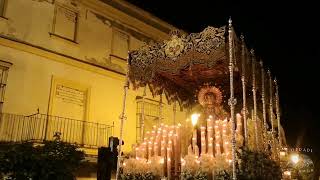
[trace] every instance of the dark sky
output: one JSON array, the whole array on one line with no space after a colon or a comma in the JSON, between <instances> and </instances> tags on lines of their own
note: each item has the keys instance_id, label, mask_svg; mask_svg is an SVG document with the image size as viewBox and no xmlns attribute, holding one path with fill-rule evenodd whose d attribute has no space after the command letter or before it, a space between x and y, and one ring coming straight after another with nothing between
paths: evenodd
<instances>
[{"instance_id":1,"label":"dark sky","mask_svg":"<svg viewBox=\"0 0 320 180\"><path fill-rule=\"evenodd\" d=\"M244 34L248 47L255 49L257 55L261 57L266 65L270 68L272 73L279 80L280 100L282 112L282 123L285 129L288 142L290 146L297 147L312 147L314 152L319 151L320 145L320 133L319 129L320 125L319 112L317 104L320 103L319 98L318 83L320 58L319 31L318 6L314 3L306 1L289 2L280 4L277 2L259 0L255 2L242 1L235 2L222 0L218 1L190 0L181 1L175 0L128 0L132 3L181 29L191 32L199 32L209 25L218 27L227 24L227 20L231 15L236 31Z\"/></svg>"}]
</instances>

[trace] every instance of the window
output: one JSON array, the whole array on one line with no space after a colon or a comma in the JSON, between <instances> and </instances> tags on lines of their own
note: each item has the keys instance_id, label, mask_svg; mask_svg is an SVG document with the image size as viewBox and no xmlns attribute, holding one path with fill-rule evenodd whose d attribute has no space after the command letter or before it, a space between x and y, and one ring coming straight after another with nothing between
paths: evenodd
<instances>
[{"instance_id":1,"label":"window","mask_svg":"<svg viewBox=\"0 0 320 180\"><path fill-rule=\"evenodd\" d=\"M112 55L113 55L117 57L122 59L126 59L128 55L129 45L129 36L126 34L114 28L113 31L112 48Z\"/></svg>"},{"instance_id":2,"label":"window","mask_svg":"<svg viewBox=\"0 0 320 180\"><path fill-rule=\"evenodd\" d=\"M5 8L6 0L0 0L0 16L3 17L4 15Z\"/></svg>"},{"instance_id":3,"label":"window","mask_svg":"<svg viewBox=\"0 0 320 180\"><path fill-rule=\"evenodd\" d=\"M137 114L136 112L137 118L137 126L136 124L137 130L137 141L139 141L140 140L142 127L141 126L143 118L142 115L142 111L144 115L144 123L143 129L144 133L147 131L151 131L153 126L156 125L161 122L160 119L160 105L159 101L157 101L150 99L146 99L142 100L142 97L139 96L136 98L137 102ZM167 114L166 107L162 102L162 107L161 114L162 122L164 117L168 117L166 116Z\"/></svg>"},{"instance_id":4,"label":"window","mask_svg":"<svg viewBox=\"0 0 320 180\"><path fill-rule=\"evenodd\" d=\"M0 113L2 112L3 104L4 103L5 91L7 82L8 72L9 68L12 64L8 62L2 61L0 59Z\"/></svg>"},{"instance_id":5,"label":"window","mask_svg":"<svg viewBox=\"0 0 320 180\"><path fill-rule=\"evenodd\" d=\"M65 7L59 6L61 5L56 5L55 12L53 27L53 34L62 38L73 41L76 41L77 26L78 18L78 14L77 12Z\"/></svg>"}]
</instances>

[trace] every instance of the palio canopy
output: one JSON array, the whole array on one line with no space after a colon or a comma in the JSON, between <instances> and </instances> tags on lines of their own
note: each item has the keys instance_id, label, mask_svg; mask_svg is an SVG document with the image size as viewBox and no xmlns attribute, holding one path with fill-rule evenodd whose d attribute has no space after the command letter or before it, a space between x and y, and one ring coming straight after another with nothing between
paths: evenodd
<instances>
[{"instance_id":1,"label":"palio canopy","mask_svg":"<svg viewBox=\"0 0 320 180\"><path fill-rule=\"evenodd\" d=\"M195 93L205 84L213 85L221 89L225 102L229 95L229 56L226 26L218 28L208 27L199 33L192 33L188 35L182 34L177 31L172 32L170 39L166 41L153 43L142 47L138 50L129 52L129 78L134 88L138 88L148 85L153 95L165 94L169 102L178 101L183 108L196 102ZM241 43L235 36L234 40L235 70L235 91L241 93L240 72L241 74ZM250 62L246 60L245 65L250 71ZM248 74L246 80L249 81L251 76ZM250 55L246 49L245 56Z\"/></svg>"}]
</instances>

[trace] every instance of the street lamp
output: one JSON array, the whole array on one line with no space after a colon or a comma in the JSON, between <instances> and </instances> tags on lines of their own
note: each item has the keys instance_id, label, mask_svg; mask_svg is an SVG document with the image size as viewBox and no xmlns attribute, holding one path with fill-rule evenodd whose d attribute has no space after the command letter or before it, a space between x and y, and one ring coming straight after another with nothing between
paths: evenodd
<instances>
[{"instance_id":1,"label":"street lamp","mask_svg":"<svg viewBox=\"0 0 320 180\"><path fill-rule=\"evenodd\" d=\"M291 161L295 164L297 164L300 160L300 158L298 154L292 154L291 157Z\"/></svg>"}]
</instances>

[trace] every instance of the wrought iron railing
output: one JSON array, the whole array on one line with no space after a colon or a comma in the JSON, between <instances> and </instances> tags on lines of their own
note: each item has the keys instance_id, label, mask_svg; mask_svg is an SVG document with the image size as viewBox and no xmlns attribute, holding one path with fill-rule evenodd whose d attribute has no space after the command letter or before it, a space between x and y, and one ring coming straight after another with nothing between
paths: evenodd
<instances>
[{"instance_id":1,"label":"wrought iron railing","mask_svg":"<svg viewBox=\"0 0 320 180\"><path fill-rule=\"evenodd\" d=\"M97 147L108 146L109 137L113 135L113 125L108 125L78 120L62 117L54 116L43 114L36 114L28 116L18 115L16 114L0 113L0 141L11 142L32 141L37 142L41 142L45 140L53 140L55 134L59 134L62 141L87 147Z\"/></svg>"}]
</instances>

